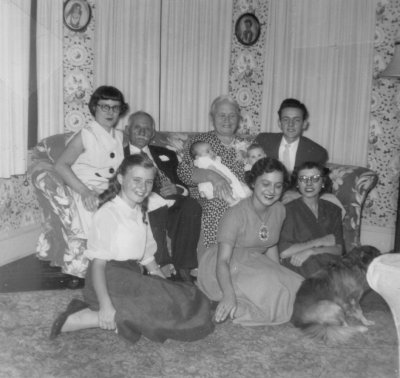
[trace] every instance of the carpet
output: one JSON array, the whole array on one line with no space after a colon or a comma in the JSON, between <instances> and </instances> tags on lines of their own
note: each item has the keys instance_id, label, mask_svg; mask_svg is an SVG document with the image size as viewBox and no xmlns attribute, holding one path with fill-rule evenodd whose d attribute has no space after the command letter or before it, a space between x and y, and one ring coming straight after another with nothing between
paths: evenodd
<instances>
[{"instance_id":1,"label":"carpet","mask_svg":"<svg viewBox=\"0 0 400 378\"><path fill-rule=\"evenodd\" d=\"M396 332L392 317L385 304L372 300L364 305L367 318L376 322L367 333L358 335L345 344L333 348L306 338L290 324L270 327L259 327L245 328L228 321L217 326L215 332L202 340L190 343L168 340L163 344L155 343L143 338L135 345L130 344L111 331L96 329L64 334L51 342L48 338L50 327L57 314L64 309L71 299L82 295L80 290L58 290L9 293L0 294L0 378L31 377L37 378L68 377L116 377L172 377L267 377L278 378L349 377L393 378L398 376L397 350L398 346Z\"/></svg>"}]
</instances>

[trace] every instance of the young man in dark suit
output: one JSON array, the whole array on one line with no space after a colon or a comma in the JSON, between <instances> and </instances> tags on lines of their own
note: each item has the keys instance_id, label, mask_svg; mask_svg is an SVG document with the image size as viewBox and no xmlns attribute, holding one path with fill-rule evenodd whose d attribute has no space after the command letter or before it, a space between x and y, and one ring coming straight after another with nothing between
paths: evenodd
<instances>
[{"instance_id":1,"label":"young man in dark suit","mask_svg":"<svg viewBox=\"0 0 400 378\"><path fill-rule=\"evenodd\" d=\"M289 98L282 102L278 111L279 123L282 133L261 133L256 137L255 142L262 146L267 156L279 159L285 165L290 173L298 166L307 161L318 162L324 166L328 159L328 153L323 147L306 137L302 136L303 131L307 129L308 125L308 118L309 114L305 105L298 100Z\"/></svg>"},{"instance_id":2,"label":"young man in dark suit","mask_svg":"<svg viewBox=\"0 0 400 378\"><path fill-rule=\"evenodd\" d=\"M154 163L159 171L154 184L153 191L165 198L175 200L174 205L168 208L164 207L148 213L152 230L158 246L158 250L155 256L157 261L161 265L165 265L170 262L166 244L166 232L171 240L172 262L178 273L178 277L186 281L191 280L190 273L191 269L197 268L197 246L200 234L201 220L201 206L196 200L190 197L187 189L177 175L178 160L175 152L162 147L149 144L155 135L155 122L151 115L141 110L130 115L126 131L129 138L129 145L124 148L125 157L135 153L145 153Z\"/></svg>"}]
</instances>

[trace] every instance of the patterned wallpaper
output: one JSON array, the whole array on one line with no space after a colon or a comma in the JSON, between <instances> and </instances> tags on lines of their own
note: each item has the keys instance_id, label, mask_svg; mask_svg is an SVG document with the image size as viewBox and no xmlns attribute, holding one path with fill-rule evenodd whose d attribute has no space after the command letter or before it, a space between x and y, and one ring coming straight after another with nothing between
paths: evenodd
<instances>
[{"instance_id":1,"label":"patterned wallpaper","mask_svg":"<svg viewBox=\"0 0 400 378\"><path fill-rule=\"evenodd\" d=\"M233 10L232 39L232 50L230 62L229 76L229 91L237 100L242 109L243 120L240 127L241 132L245 134L257 134L260 129L260 110L262 102L263 76L265 57L262 47L266 42L266 29L268 13L268 1L252 0L235 0ZM253 13L257 18L261 26L260 36L256 43L250 46L242 45L235 36L235 25L240 16L246 13Z\"/></svg>"},{"instance_id":2,"label":"patterned wallpaper","mask_svg":"<svg viewBox=\"0 0 400 378\"><path fill-rule=\"evenodd\" d=\"M42 220L42 212L36 197L33 186L28 178L24 176L17 176L7 179L0 179L0 238L8 235L14 231L27 226L31 226L36 224L40 224Z\"/></svg>"},{"instance_id":3,"label":"patterned wallpaper","mask_svg":"<svg viewBox=\"0 0 400 378\"><path fill-rule=\"evenodd\" d=\"M94 65L94 45L95 11L95 0L90 0L85 4L89 4L91 8L91 18L86 28L80 31L75 31L64 25L64 52L63 63L64 85L64 125L65 131L78 131L92 119L92 117L87 106L93 91ZM79 3L82 0L71 0Z\"/></svg>"},{"instance_id":4,"label":"patterned wallpaper","mask_svg":"<svg viewBox=\"0 0 400 378\"><path fill-rule=\"evenodd\" d=\"M371 102L371 113L369 133L368 162L369 167L379 173L379 183L369 196L363 212L363 220L364 224L383 227L391 227L395 225L399 184L400 160L400 78L379 78L379 74L384 70L390 61L394 50L394 42L400 39L400 0L381 0L377 6L374 57L374 72Z\"/></svg>"}]
</instances>

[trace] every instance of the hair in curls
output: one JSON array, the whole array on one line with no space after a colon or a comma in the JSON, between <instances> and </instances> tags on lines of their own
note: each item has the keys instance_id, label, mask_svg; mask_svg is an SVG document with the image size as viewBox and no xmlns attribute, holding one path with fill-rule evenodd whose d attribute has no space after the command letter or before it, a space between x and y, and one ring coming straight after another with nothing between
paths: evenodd
<instances>
[{"instance_id":1,"label":"hair in curls","mask_svg":"<svg viewBox=\"0 0 400 378\"><path fill-rule=\"evenodd\" d=\"M153 169L155 174L156 169L153 163L147 156L140 154L134 154L129 156L124 159L114 175L109 182L109 186L99 197L99 208L107 202L113 199L120 193L121 189L121 185L117 178L118 174L125 176L128 170L136 166L140 166L144 168ZM141 205L142 217L144 223L147 224L146 217L147 210L148 206L148 198L147 196Z\"/></svg>"},{"instance_id":2,"label":"hair in curls","mask_svg":"<svg viewBox=\"0 0 400 378\"><path fill-rule=\"evenodd\" d=\"M323 186L321 189L320 194L327 193L332 193L333 183L329 176L330 170L326 167L319 163L315 162L308 161L295 168L292 175L292 187L297 186L299 173L301 170L308 169L317 169L322 179Z\"/></svg>"},{"instance_id":3,"label":"hair in curls","mask_svg":"<svg viewBox=\"0 0 400 378\"><path fill-rule=\"evenodd\" d=\"M256 180L259 177L265 173L271 173L277 171L283 173L283 177L284 191L288 187L289 183L289 176L287 171L285 167L279 160L269 157L265 157L258 160L253 166L248 176L246 176L246 181L250 188L253 188Z\"/></svg>"},{"instance_id":4,"label":"hair in curls","mask_svg":"<svg viewBox=\"0 0 400 378\"><path fill-rule=\"evenodd\" d=\"M120 114L118 115L122 116L128 111L129 105L125 101L123 94L120 90L112 86L100 86L92 94L88 105L90 113L95 117L96 107L100 100L110 100L119 101L121 105Z\"/></svg>"}]
</instances>

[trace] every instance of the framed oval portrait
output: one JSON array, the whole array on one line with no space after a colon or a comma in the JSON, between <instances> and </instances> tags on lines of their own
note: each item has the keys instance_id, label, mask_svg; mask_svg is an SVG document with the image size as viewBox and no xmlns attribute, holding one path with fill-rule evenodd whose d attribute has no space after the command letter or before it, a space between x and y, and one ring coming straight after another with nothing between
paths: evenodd
<instances>
[{"instance_id":1,"label":"framed oval portrait","mask_svg":"<svg viewBox=\"0 0 400 378\"><path fill-rule=\"evenodd\" d=\"M64 5L64 9L63 14L64 24L71 30L76 32L80 32L85 31L91 19L91 8L87 0L66 0Z\"/></svg>"},{"instance_id":2,"label":"framed oval portrait","mask_svg":"<svg viewBox=\"0 0 400 378\"><path fill-rule=\"evenodd\" d=\"M235 34L239 42L244 45L250 46L256 43L260 35L260 24L258 18L254 14L250 13L246 13L241 15L237 21L235 25Z\"/></svg>"}]
</instances>

